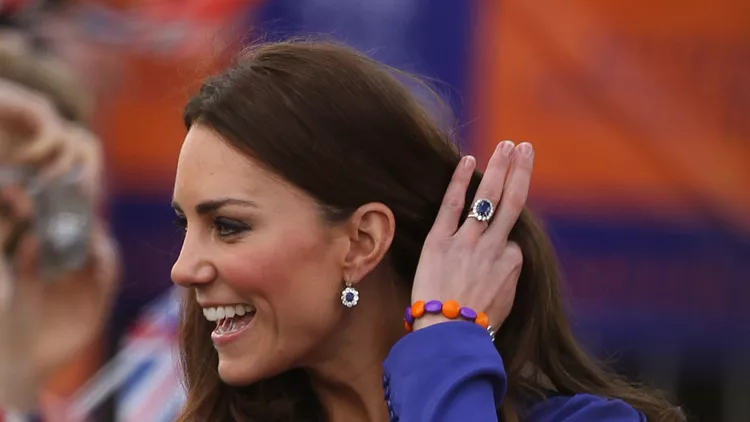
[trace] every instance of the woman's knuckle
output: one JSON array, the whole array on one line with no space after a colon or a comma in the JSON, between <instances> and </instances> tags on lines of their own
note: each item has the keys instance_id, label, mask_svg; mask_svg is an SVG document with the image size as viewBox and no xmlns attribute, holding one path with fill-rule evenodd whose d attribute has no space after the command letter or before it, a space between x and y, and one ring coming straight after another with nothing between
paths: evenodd
<instances>
[{"instance_id":1,"label":"woman's knuckle","mask_svg":"<svg viewBox=\"0 0 750 422\"><path fill-rule=\"evenodd\" d=\"M457 195L448 195L445 199L444 206L448 209L452 211L457 211L463 208L463 199Z\"/></svg>"},{"instance_id":2,"label":"woman's knuckle","mask_svg":"<svg viewBox=\"0 0 750 422\"><path fill-rule=\"evenodd\" d=\"M424 249L430 250L441 251L445 252L449 250L452 246L452 239L447 237L438 235L431 233L425 240L424 245Z\"/></svg>"},{"instance_id":3,"label":"woman's knuckle","mask_svg":"<svg viewBox=\"0 0 750 422\"><path fill-rule=\"evenodd\" d=\"M506 260L515 267L521 266L523 262L523 253L521 247L517 243L513 242L507 242L503 255Z\"/></svg>"},{"instance_id":4,"label":"woman's knuckle","mask_svg":"<svg viewBox=\"0 0 750 422\"><path fill-rule=\"evenodd\" d=\"M516 189L511 189L505 193L508 203L514 208L520 208L524 206L525 202L525 198L522 192Z\"/></svg>"}]
</instances>

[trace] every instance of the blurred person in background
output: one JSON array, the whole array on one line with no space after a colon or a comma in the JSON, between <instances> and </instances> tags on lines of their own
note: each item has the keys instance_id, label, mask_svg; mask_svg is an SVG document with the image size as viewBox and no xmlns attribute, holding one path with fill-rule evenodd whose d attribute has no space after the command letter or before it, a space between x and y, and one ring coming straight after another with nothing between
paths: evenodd
<instances>
[{"instance_id":1,"label":"blurred person in background","mask_svg":"<svg viewBox=\"0 0 750 422\"><path fill-rule=\"evenodd\" d=\"M556 260L545 234L524 208L534 155L530 144L505 141L497 146L482 176L473 157L461 157L452 144L454 132L437 123L400 80L404 75L343 46L311 42L282 42L252 46L226 70L207 80L185 108L184 119L188 131L179 156L173 199L178 224L186 229L182 250L172 270L173 281L187 290L181 322L181 354L188 399L179 421L447 421L684 421L683 413L656 394L628 383L584 353L572 334L563 311Z\"/></svg>"},{"instance_id":2,"label":"blurred person in background","mask_svg":"<svg viewBox=\"0 0 750 422\"><path fill-rule=\"evenodd\" d=\"M86 128L92 105L88 95L63 64L46 53L39 43L22 31L7 27L0 29L0 167L3 177L0 193L0 241L3 245L0 260L0 409L25 412L35 408L39 392L50 378L97 337L107 319L118 273L118 254L100 207L102 202L103 160L100 141ZM84 261L80 267L50 275L40 272L40 250L35 217L40 212L30 193L29 181L13 177L20 168L30 169L35 186L42 189L75 169L79 173L77 187L92 209L94 215Z\"/></svg>"}]
</instances>

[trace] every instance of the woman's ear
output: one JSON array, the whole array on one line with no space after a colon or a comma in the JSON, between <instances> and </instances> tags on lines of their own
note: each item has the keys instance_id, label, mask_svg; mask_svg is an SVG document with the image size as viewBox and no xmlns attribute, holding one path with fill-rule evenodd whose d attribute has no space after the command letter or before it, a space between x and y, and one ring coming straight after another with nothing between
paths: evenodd
<instances>
[{"instance_id":1,"label":"woman's ear","mask_svg":"<svg viewBox=\"0 0 750 422\"><path fill-rule=\"evenodd\" d=\"M395 218L390 208L381 203L368 203L358 208L349 219L347 230L350 241L349 251L346 255L344 269L347 281L355 284L372 271L383 260L391 245L395 231Z\"/></svg>"}]
</instances>

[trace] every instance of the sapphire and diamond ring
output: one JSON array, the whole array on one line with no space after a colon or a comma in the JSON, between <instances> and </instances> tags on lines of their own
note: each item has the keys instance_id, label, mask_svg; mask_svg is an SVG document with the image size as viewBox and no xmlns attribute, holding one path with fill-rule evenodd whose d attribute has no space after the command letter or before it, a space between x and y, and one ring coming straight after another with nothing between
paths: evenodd
<instances>
[{"instance_id":1,"label":"sapphire and diamond ring","mask_svg":"<svg viewBox=\"0 0 750 422\"><path fill-rule=\"evenodd\" d=\"M474 218L480 221L488 221L492 218L494 211L494 207L491 201L484 198L480 198L473 203L471 210L467 218Z\"/></svg>"}]
</instances>

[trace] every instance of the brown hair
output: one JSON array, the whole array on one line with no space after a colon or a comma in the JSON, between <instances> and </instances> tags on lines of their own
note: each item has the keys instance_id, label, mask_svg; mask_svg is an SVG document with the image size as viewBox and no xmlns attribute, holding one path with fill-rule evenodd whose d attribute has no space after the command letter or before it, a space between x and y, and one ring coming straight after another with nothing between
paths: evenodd
<instances>
[{"instance_id":1,"label":"brown hair","mask_svg":"<svg viewBox=\"0 0 750 422\"><path fill-rule=\"evenodd\" d=\"M418 102L400 78L429 94L425 84L341 45L306 40L254 45L242 53L226 71L205 81L199 93L185 106L185 125L201 124L212 128L239 151L257 159L316 199L331 220L345 218L360 205L375 201L385 203L395 215L397 230L389 253L394 271L403 283L411 284L423 242L434 220L450 178L460 156L451 139L452 132L438 126L428 108ZM510 237L520 244L525 258L513 309L500 330L495 343L505 362L509 388L500 413L508 420L522 420L525 401L542 399L550 390L563 395L582 393L622 399L655 421L684 421L681 411L660 397L627 383L588 357L575 340L563 314L555 256L543 231L527 211L523 212ZM187 403L179 421L323 421L323 412L303 372L296 370L244 387L231 387L222 383L217 374L218 356L208 339L213 327L204 319L194 297L186 297L181 322L181 357L187 391ZM482 175L477 172L467 193L467 204L472 199Z\"/></svg>"},{"instance_id":2,"label":"brown hair","mask_svg":"<svg viewBox=\"0 0 750 422\"><path fill-rule=\"evenodd\" d=\"M23 35L19 34L11 41L6 41L0 38L0 78L8 80L38 92L48 98L62 117L69 121L85 125L89 123L92 107L92 98L88 90L83 87L64 63L53 56L33 48L30 40L26 40Z\"/></svg>"}]
</instances>

